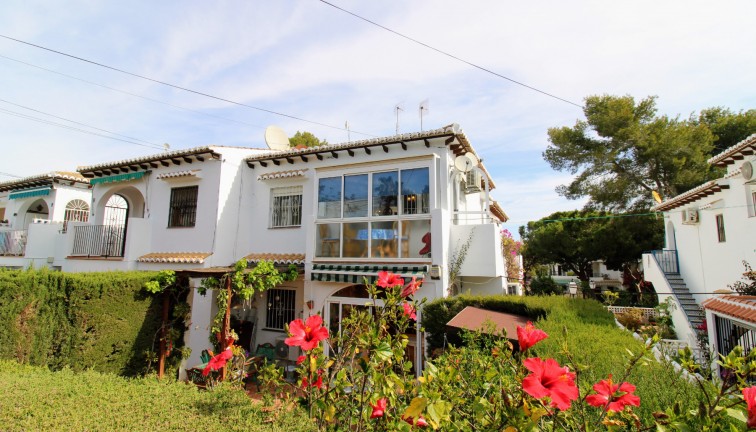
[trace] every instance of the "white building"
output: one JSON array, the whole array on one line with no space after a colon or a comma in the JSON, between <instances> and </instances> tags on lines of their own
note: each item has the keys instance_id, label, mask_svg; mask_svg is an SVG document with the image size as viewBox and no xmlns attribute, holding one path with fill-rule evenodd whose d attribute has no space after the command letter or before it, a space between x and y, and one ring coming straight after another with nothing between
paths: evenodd
<instances>
[{"instance_id":1,"label":"white building","mask_svg":"<svg viewBox=\"0 0 756 432\"><path fill-rule=\"evenodd\" d=\"M456 124L430 131L311 148L278 150L209 146L81 167L78 176L91 211L87 220L69 223L65 233L56 233L55 252L45 255L45 262L66 271L143 270L172 269L195 275L226 268L244 257L251 263L267 259L281 265L296 264L301 277L231 309L245 332L245 342L253 352L257 344L280 342L285 335L284 325L296 318L320 312L332 330L337 332L344 313L365 304L364 278L373 281L379 270L389 270L408 278L415 276L426 281L417 296L433 299L449 295L450 291L478 294L507 294L506 268L501 246L500 225L507 217L489 193L495 186L466 136ZM186 364L198 363L201 350L209 347L209 328L216 309L212 295L198 296L199 277L190 278L192 323L185 340L194 352ZM422 347L413 341L410 355L418 363L422 358ZM450 280L451 269L457 274L455 280Z\"/></svg>"},{"instance_id":2,"label":"white building","mask_svg":"<svg viewBox=\"0 0 756 432\"><path fill-rule=\"evenodd\" d=\"M756 179L752 169L756 162L756 133L712 158L708 162L719 167L726 167L727 171L723 177L703 184L689 191L667 200L656 206L654 210L664 212L666 239L666 249L643 255L645 278L653 283L662 302L667 297L672 297L678 306L673 316L678 337L692 343L695 339L694 329L702 325L705 318L712 344L716 350L718 332L731 333L729 329L720 328L725 324L717 324L714 315L724 316L729 326L736 322L756 330L756 323L743 323L739 314L731 315L721 312L727 308L714 308L721 311L709 310L705 317L698 306L740 279L744 271L742 260L756 265Z\"/></svg>"},{"instance_id":3,"label":"white building","mask_svg":"<svg viewBox=\"0 0 756 432\"><path fill-rule=\"evenodd\" d=\"M0 267L18 268L52 266L54 259L62 244L63 233L70 224L80 221L87 222L90 211L91 194L89 181L78 173L64 172L54 172L0 183Z\"/></svg>"}]
</instances>

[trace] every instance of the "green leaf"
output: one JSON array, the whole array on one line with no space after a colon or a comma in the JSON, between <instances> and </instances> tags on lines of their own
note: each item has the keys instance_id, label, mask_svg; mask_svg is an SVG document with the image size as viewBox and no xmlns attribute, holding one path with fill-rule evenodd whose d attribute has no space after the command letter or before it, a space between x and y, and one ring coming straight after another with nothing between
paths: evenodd
<instances>
[{"instance_id":1,"label":"green leaf","mask_svg":"<svg viewBox=\"0 0 756 432\"><path fill-rule=\"evenodd\" d=\"M726 411L727 415L735 419L744 423L748 422L747 421L747 418L744 412L740 410L732 408L727 408Z\"/></svg>"},{"instance_id":2,"label":"green leaf","mask_svg":"<svg viewBox=\"0 0 756 432\"><path fill-rule=\"evenodd\" d=\"M402 415L402 417L407 417L416 418L421 415L421 414L426 407L428 403L427 398L421 397L415 397L410 403L410 404Z\"/></svg>"},{"instance_id":3,"label":"green leaf","mask_svg":"<svg viewBox=\"0 0 756 432\"><path fill-rule=\"evenodd\" d=\"M390 345L384 341L379 344L373 351L377 358L384 361L391 359L392 355L392 351Z\"/></svg>"}]
</instances>

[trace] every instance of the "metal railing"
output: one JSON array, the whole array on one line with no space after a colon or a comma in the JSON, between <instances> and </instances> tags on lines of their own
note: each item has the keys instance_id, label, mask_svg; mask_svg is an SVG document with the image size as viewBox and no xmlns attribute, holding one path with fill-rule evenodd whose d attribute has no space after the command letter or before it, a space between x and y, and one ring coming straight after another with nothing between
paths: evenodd
<instances>
[{"instance_id":1,"label":"metal railing","mask_svg":"<svg viewBox=\"0 0 756 432\"><path fill-rule=\"evenodd\" d=\"M10 230L6 231L0 231L0 256L23 256L25 253L25 249L27 242L27 230Z\"/></svg>"},{"instance_id":2,"label":"metal railing","mask_svg":"<svg viewBox=\"0 0 756 432\"><path fill-rule=\"evenodd\" d=\"M83 225L74 227L74 243L71 256L116 257L123 257L126 234L126 229L125 225Z\"/></svg>"},{"instance_id":3,"label":"metal railing","mask_svg":"<svg viewBox=\"0 0 756 432\"><path fill-rule=\"evenodd\" d=\"M659 266L665 275L670 274L679 274L679 268L677 250L655 250L647 253L652 254L655 258Z\"/></svg>"}]
</instances>

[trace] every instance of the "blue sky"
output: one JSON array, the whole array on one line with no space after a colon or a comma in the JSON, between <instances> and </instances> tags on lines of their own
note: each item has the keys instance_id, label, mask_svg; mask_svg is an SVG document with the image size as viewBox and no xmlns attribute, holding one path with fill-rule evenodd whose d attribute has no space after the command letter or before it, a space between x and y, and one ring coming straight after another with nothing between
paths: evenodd
<instances>
[{"instance_id":1,"label":"blue sky","mask_svg":"<svg viewBox=\"0 0 756 432\"><path fill-rule=\"evenodd\" d=\"M6 0L0 4L0 34L74 55L148 77L258 107L337 127L349 122L352 140L396 133L395 105L401 104L400 133L420 130L419 103L427 98L430 109L423 121L425 130L459 122L498 184L493 194L511 218L509 230L558 210L580 208L584 202L564 200L553 189L571 180L569 174L552 171L542 158L549 127L573 125L583 114L579 108L516 85L427 49L315 0L127 2ZM736 110L756 108L755 2L645 1L611 2L395 1L368 2L333 0L336 5L468 61L576 103L593 94L657 95L660 114L687 116L705 107L722 106ZM210 144L264 147L264 127L275 123L291 135L304 129L333 143L347 141L347 132L231 104L185 92L15 42L0 37L0 144L0 181L47 172L159 152L154 146L169 143L173 150ZM110 136L114 135L29 110L25 107L140 140L145 147L45 124L12 114L22 114Z\"/></svg>"}]
</instances>

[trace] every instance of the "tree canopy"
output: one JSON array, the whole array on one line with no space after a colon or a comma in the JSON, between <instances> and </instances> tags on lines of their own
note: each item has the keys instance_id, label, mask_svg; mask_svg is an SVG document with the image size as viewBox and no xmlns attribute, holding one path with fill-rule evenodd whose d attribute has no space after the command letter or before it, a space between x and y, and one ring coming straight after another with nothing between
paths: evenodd
<instances>
[{"instance_id":1,"label":"tree canopy","mask_svg":"<svg viewBox=\"0 0 756 432\"><path fill-rule=\"evenodd\" d=\"M303 132L297 131L295 135L289 139L290 146L295 148L298 147L313 147L322 145L326 145L329 143L325 140L322 141L313 134L309 132Z\"/></svg>"},{"instance_id":2,"label":"tree canopy","mask_svg":"<svg viewBox=\"0 0 756 432\"><path fill-rule=\"evenodd\" d=\"M712 155L718 154L741 141L753 133L756 133L756 109L752 109L735 113L728 109L723 107L713 107L701 111L698 116L691 115L690 122L696 125L701 124L706 126L710 129L714 136L714 147Z\"/></svg>"},{"instance_id":3,"label":"tree canopy","mask_svg":"<svg viewBox=\"0 0 756 432\"><path fill-rule=\"evenodd\" d=\"M557 192L570 199L590 197L589 207L607 210L622 210L646 208L652 204L652 191L656 191L664 198L675 196L715 177L717 173L706 162L713 150L714 136L706 123L656 115L656 97L648 97L637 102L632 96L587 96L584 109L585 121L578 120L574 127L556 127L548 130L550 144L542 155L553 169L578 175L570 184L559 186ZM725 113L721 113L717 124L724 124Z\"/></svg>"},{"instance_id":4,"label":"tree canopy","mask_svg":"<svg viewBox=\"0 0 756 432\"><path fill-rule=\"evenodd\" d=\"M632 215L618 216L599 211L587 210L570 211L554 213L538 221L531 222L520 228L520 235L524 242L522 253L526 268L532 268L537 265L546 264L560 264L563 268L573 271L580 280L585 281L591 276L592 262L602 260L609 269L626 271L633 267L644 251L661 248L663 241L663 222L650 215Z\"/></svg>"}]
</instances>

